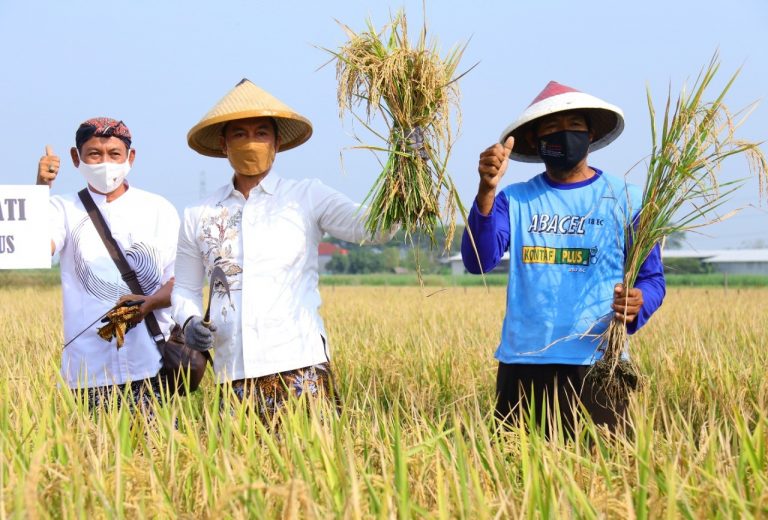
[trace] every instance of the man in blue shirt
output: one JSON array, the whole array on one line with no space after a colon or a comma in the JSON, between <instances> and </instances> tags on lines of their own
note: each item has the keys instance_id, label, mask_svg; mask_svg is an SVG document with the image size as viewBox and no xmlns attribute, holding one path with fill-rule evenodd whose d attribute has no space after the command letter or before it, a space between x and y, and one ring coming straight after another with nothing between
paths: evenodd
<instances>
[{"instance_id":1,"label":"man in blue shirt","mask_svg":"<svg viewBox=\"0 0 768 520\"><path fill-rule=\"evenodd\" d=\"M626 397L608 400L600 385L585 376L601 355L598 338L613 318L626 322L630 335L645 324L664 299L665 285L659 247L655 247L643 264L634 287L626 288L622 286L626 241L625 232L641 208L640 189L587 164L588 152L604 147L618 137L624 127L622 110L597 98L551 81L519 118L503 132L500 141L480 154L478 193L468 218L476 249L465 231L462 243L462 258L469 273L490 272L509 250L510 264L506 313L496 357L498 361L496 414L500 419L515 420L523 410L535 414L536 421L552 426L552 411L559 410L559 420L566 432L572 432L581 404L595 422L615 430L626 409ZM511 184L497 194L497 188L510 159L526 162L544 162L546 171L525 182Z\"/></svg>"}]
</instances>

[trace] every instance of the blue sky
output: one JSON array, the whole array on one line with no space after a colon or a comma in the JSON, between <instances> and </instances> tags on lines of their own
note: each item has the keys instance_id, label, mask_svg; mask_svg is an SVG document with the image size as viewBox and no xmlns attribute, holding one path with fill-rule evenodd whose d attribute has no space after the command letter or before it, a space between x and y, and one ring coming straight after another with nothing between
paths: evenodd
<instances>
[{"instance_id":1,"label":"blue sky","mask_svg":"<svg viewBox=\"0 0 768 520\"><path fill-rule=\"evenodd\" d=\"M339 153L355 144L349 119L342 121L338 115L334 67L319 68L330 56L317 47L337 48L346 40L335 18L360 31L369 17L380 27L389 19L389 12L404 6L414 31L422 21L422 2L283 1L277 2L234 0L209 1L53 2L0 0L0 49L3 72L0 76L0 184L34 183L35 166L47 143L65 160L53 193L71 192L81 188L84 182L67 157L79 122L101 114L124 120L134 135L137 159L129 178L134 185L166 196L180 210L227 181L232 174L227 162L200 156L186 146L186 133L212 105L245 76L313 121L315 135L303 146L279 155L274 169L288 178L316 177L360 202L379 173L378 162L366 151L345 151L343 172ZM445 50L470 39L460 69L479 63L461 82L462 127L449 167L464 202L470 204L477 186L477 157L525 108L549 80L555 80L604 99L624 109L627 128L616 142L591 156L592 165L621 176L651 151L645 88L650 87L657 105L664 102L669 84L676 92L719 50L722 63L718 86L740 66L744 66L727 102L735 110L765 97L768 86L768 3L764 0L619 2L615 1L479 2L431 0L426 5L429 30ZM706 230L707 236L690 236L690 245L700 248L736 247L760 242L768 247L768 205L762 205ZM741 130L741 137L756 140L768 139L768 106L763 102ZM541 171L540 165L512 163L503 183L525 180ZM757 184L751 180L728 207L757 204ZM727 176L746 176L746 162L738 160L726 164ZM631 181L642 185L644 177L642 163L628 175Z\"/></svg>"}]
</instances>

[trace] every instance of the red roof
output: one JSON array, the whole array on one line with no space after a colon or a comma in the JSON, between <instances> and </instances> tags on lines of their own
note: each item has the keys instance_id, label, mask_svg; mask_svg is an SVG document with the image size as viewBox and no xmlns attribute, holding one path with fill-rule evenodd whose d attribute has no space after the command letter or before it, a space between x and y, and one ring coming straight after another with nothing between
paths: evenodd
<instances>
[{"instance_id":1,"label":"red roof","mask_svg":"<svg viewBox=\"0 0 768 520\"><path fill-rule=\"evenodd\" d=\"M342 255L348 255L348 250L341 248L335 244L327 242L321 242L318 247L318 256L330 256L335 253L338 253Z\"/></svg>"}]
</instances>

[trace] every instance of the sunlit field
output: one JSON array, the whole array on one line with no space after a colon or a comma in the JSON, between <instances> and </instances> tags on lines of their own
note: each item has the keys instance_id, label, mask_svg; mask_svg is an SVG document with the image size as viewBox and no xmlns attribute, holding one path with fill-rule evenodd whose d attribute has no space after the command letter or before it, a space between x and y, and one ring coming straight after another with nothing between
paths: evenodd
<instances>
[{"instance_id":1,"label":"sunlit field","mask_svg":"<svg viewBox=\"0 0 768 520\"><path fill-rule=\"evenodd\" d=\"M114 409L93 416L60 385L58 369L62 341L59 287L0 288L0 475L0 515L12 517L309 518L552 518L768 517L768 289L670 289L663 307L633 340L631 349L648 379L643 391L634 395L631 407L632 434L610 438L587 423L574 440L549 439L521 428L500 431L491 416L496 367L493 357L503 314L505 288L337 287L322 288L336 384L344 408L338 417L326 406L307 414L300 408L286 410L277 432L240 408L222 413L210 373L199 393L160 406L153 421Z\"/></svg>"}]
</instances>

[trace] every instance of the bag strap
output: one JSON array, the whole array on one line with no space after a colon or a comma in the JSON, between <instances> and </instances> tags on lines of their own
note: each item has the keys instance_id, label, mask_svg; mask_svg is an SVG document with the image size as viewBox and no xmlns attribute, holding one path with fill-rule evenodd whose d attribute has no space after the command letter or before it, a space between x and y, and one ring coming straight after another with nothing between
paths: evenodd
<instances>
[{"instance_id":1,"label":"bag strap","mask_svg":"<svg viewBox=\"0 0 768 520\"><path fill-rule=\"evenodd\" d=\"M122 278L134 295L145 295L135 272L129 265L121 249L115 240L103 216L90 195L89 190L86 188L77 193L110 256L120 272ZM165 337L162 333L154 313L150 311L144 319L145 324L161 355L165 344Z\"/></svg>"}]
</instances>

